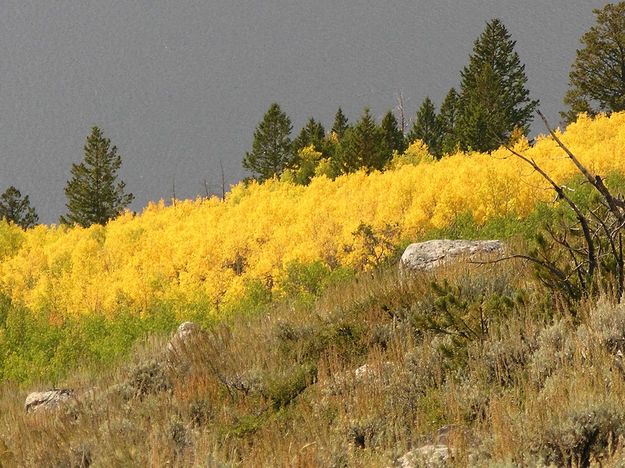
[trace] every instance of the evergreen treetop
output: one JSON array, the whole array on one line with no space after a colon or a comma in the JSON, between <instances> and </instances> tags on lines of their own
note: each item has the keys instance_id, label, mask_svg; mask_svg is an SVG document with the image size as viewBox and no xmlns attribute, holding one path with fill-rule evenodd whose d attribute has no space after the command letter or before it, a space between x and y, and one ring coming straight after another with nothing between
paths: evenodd
<instances>
[{"instance_id":1,"label":"evergreen treetop","mask_svg":"<svg viewBox=\"0 0 625 468\"><path fill-rule=\"evenodd\" d=\"M279 175L293 162L294 157L292 143L290 137L292 127L290 119L281 109L277 103L273 103L265 114L262 120L255 129L252 150L246 154L243 160L243 167L251 172L257 180L263 181Z\"/></svg>"},{"instance_id":2,"label":"evergreen treetop","mask_svg":"<svg viewBox=\"0 0 625 468\"><path fill-rule=\"evenodd\" d=\"M430 98L426 96L418 111L413 125L408 135L408 141L411 143L417 140L423 141L428 147L431 154L440 157L440 145L442 138L442 134L439 120L436 114L436 110L434 105Z\"/></svg>"},{"instance_id":3,"label":"evergreen treetop","mask_svg":"<svg viewBox=\"0 0 625 468\"><path fill-rule=\"evenodd\" d=\"M598 112L616 112L625 110L625 2L620 2L616 4L608 4L604 8L592 10L596 16L596 24L582 36L581 41L584 47L577 51L576 56L569 75L570 88L567 92L564 101L568 108L567 112L560 113L567 122L574 121L580 112L586 112L592 115Z\"/></svg>"},{"instance_id":4,"label":"evergreen treetop","mask_svg":"<svg viewBox=\"0 0 625 468\"><path fill-rule=\"evenodd\" d=\"M458 94L454 88L451 88L444 100L441 106L438 118L439 122L439 126L442 134L441 147L441 154L449 154L454 152L457 148L456 125L458 113L459 98Z\"/></svg>"},{"instance_id":5,"label":"evergreen treetop","mask_svg":"<svg viewBox=\"0 0 625 468\"><path fill-rule=\"evenodd\" d=\"M311 145L319 152L323 152L325 134L325 130L322 124L313 118L310 118L305 127L303 127L298 136L293 142L293 152L296 153L302 149Z\"/></svg>"},{"instance_id":6,"label":"evergreen treetop","mask_svg":"<svg viewBox=\"0 0 625 468\"><path fill-rule=\"evenodd\" d=\"M93 224L103 224L116 217L133 201L134 195L130 193L125 193L125 182L117 180L117 173L121 166L122 160L115 146L111 147L109 139L104 137L100 129L94 125L84 147L84 160L79 164L73 164L71 171L72 177L66 184L65 191L67 202L68 213L60 218L63 224L76 224L87 227Z\"/></svg>"},{"instance_id":7,"label":"evergreen treetop","mask_svg":"<svg viewBox=\"0 0 625 468\"><path fill-rule=\"evenodd\" d=\"M461 73L461 86L459 101L459 108L456 133L462 149L488 152L500 146L501 142L505 142L513 131L518 128L526 135L529 131L529 126L539 101L530 100L530 94L526 87L527 79L524 66L515 50L515 44L505 26L498 18L487 22L485 29L476 41L468 64Z\"/></svg>"},{"instance_id":8,"label":"evergreen treetop","mask_svg":"<svg viewBox=\"0 0 625 468\"><path fill-rule=\"evenodd\" d=\"M341 108L339 107L336 113L332 129L331 131L336 134L339 139L342 138L349 127L347 118L344 114Z\"/></svg>"},{"instance_id":9,"label":"evergreen treetop","mask_svg":"<svg viewBox=\"0 0 625 468\"><path fill-rule=\"evenodd\" d=\"M381 170L386 164L390 156L383 145L381 131L375 122L368 108L365 108L361 117L354 127L349 128L346 132L340 144L340 165L343 173L347 173L354 172L362 168L369 170Z\"/></svg>"},{"instance_id":10,"label":"evergreen treetop","mask_svg":"<svg viewBox=\"0 0 625 468\"><path fill-rule=\"evenodd\" d=\"M28 195L23 196L19 190L13 186L9 186L0 197L0 218L17 225L25 229L33 227L37 224L39 219L35 210L30 204Z\"/></svg>"},{"instance_id":11,"label":"evergreen treetop","mask_svg":"<svg viewBox=\"0 0 625 468\"><path fill-rule=\"evenodd\" d=\"M383 143L387 150L391 155L395 151L402 154L406 147L404 135L399 128L399 124L392 111L388 111L384 116L380 124L381 135L383 140Z\"/></svg>"}]
</instances>

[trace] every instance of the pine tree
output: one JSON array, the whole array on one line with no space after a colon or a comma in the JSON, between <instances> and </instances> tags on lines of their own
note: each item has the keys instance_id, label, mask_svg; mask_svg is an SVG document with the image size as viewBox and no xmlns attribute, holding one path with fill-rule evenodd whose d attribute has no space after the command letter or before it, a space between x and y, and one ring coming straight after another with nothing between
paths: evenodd
<instances>
[{"instance_id":1,"label":"pine tree","mask_svg":"<svg viewBox=\"0 0 625 468\"><path fill-rule=\"evenodd\" d=\"M578 50L569 75L570 87L566 94L564 101L568 108L567 112L560 113L567 122L575 121L579 112L586 112L592 115L598 112L616 112L625 110L625 2L620 2L616 4L608 4L604 8L592 10L596 16L596 24L582 36L581 41L583 48Z\"/></svg>"},{"instance_id":2,"label":"pine tree","mask_svg":"<svg viewBox=\"0 0 625 468\"><path fill-rule=\"evenodd\" d=\"M263 181L279 175L292 163L294 158L292 144L290 137L292 127L290 119L281 109L277 103L273 103L265 114L262 120L256 128L251 152L246 153L243 162L243 167L251 172L257 180Z\"/></svg>"},{"instance_id":3,"label":"pine tree","mask_svg":"<svg viewBox=\"0 0 625 468\"><path fill-rule=\"evenodd\" d=\"M525 136L529 131L529 126L538 102L530 99L526 84L525 66L521 64L515 48L515 43L503 23L498 19L494 19L487 23L486 28L476 41L468 64L461 73L461 85L456 133L461 149L487 152L495 149L508 140L511 133L518 128Z\"/></svg>"},{"instance_id":4,"label":"pine tree","mask_svg":"<svg viewBox=\"0 0 625 468\"><path fill-rule=\"evenodd\" d=\"M79 164L73 164L71 170L72 178L66 184L65 191L67 202L68 213L60 218L63 224L76 224L87 227L93 224L103 224L116 217L133 201L134 195L130 193L125 193L125 182L117 180L117 173L122 163L121 157L117 152L117 148L110 145L110 140L104 137L100 129L94 125L84 147L84 160Z\"/></svg>"},{"instance_id":5,"label":"pine tree","mask_svg":"<svg viewBox=\"0 0 625 468\"><path fill-rule=\"evenodd\" d=\"M0 218L20 226L25 229L33 227L37 224L39 218L35 210L30 204L28 195L23 197L20 191L12 185L0 196Z\"/></svg>"},{"instance_id":6,"label":"pine tree","mask_svg":"<svg viewBox=\"0 0 625 468\"><path fill-rule=\"evenodd\" d=\"M431 154L440 157L440 147L442 139L442 134L439 120L436 114L436 110L434 105L430 98L426 97L419 109L416 115L415 121L411 130L408 135L408 141L411 143L418 139L424 142L428 147Z\"/></svg>"},{"instance_id":7,"label":"pine tree","mask_svg":"<svg viewBox=\"0 0 625 468\"><path fill-rule=\"evenodd\" d=\"M336 134L340 141L341 137L342 138L349 127L347 117L343 113L342 109L339 107L336 114L333 126L331 131Z\"/></svg>"},{"instance_id":8,"label":"pine tree","mask_svg":"<svg viewBox=\"0 0 625 468\"><path fill-rule=\"evenodd\" d=\"M344 174L356 171L362 168L369 170L381 170L388 161L389 156L385 150L382 140L381 132L370 113L369 109L365 108L361 117L354 127L347 130L340 144L339 155L341 170Z\"/></svg>"},{"instance_id":9,"label":"pine tree","mask_svg":"<svg viewBox=\"0 0 625 468\"><path fill-rule=\"evenodd\" d=\"M325 130L322 124L313 118L310 118L305 127L303 127L298 136L293 142L293 151L295 154L302 149L311 145L319 152L323 152L325 135Z\"/></svg>"},{"instance_id":10,"label":"pine tree","mask_svg":"<svg viewBox=\"0 0 625 468\"><path fill-rule=\"evenodd\" d=\"M403 153L406 147L403 133L399 128L398 122L392 111L388 111L383 118L380 124L380 128L382 136L383 145L384 145L389 154L388 158L391 158L394 151L399 153Z\"/></svg>"},{"instance_id":11,"label":"pine tree","mask_svg":"<svg viewBox=\"0 0 625 468\"><path fill-rule=\"evenodd\" d=\"M439 115L438 117L440 130L442 135L441 146L441 154L443 155L453 153L457 148L458 144L456 134L456 124L457 120L459 96L454 87L451 89L445 98L441 106Z\"/></svg>"}]
</instances>

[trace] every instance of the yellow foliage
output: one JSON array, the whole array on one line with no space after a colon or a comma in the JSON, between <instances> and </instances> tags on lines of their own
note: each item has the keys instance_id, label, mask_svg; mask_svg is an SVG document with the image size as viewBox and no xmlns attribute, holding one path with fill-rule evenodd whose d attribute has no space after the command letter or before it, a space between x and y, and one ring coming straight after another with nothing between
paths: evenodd
<instances>
[{"instance_id":1,"label":"yellow foliage","mask_svg":"<svg viewBox=\"0 0 625 468\"><path fill-rule=\"evenodd\" d=\"M215 198L180 201L173 206L152 202L139 216L127 213L105 226L93 226L88 229L40 226L24 232L11 225L0 223L0 289L34 310L49 310L60 315L77 315L98 311L111 315L122 306L145 312L154 301L166 300L178 306L181 315L189 304L208 301L217 307L238 301L248 281L257 279L278 289L286 264L296 261L305 263L320 260L333 264L353 265L366 255L354 234L363 225L370 226L374 232L389 232L387 238L417 240L427 229L445 227L459 214L470 212L479 223L500 215L527 216L539 202L553 197L543 180L526 165L502 149L490 154L457 154L434 161L425 151L422 143L416 142L403 155L397 156L392 168L382 174L359 172L335 178L315 177L307 187L280 180L235 185L224 201ZM582 115L561 137L588 168L601 175L614 170L625 172L625 112L591 119ZM576 173L575 168L551 139L542 137L531 148L523 138L515 144L557 180L562 181Z\"/></svg>"},{"instance_id":2,"label":"yellow foliage","mask_svg":"<svg viewBox=\"0 0 625 468\"><path fill-rule=\"evenodd\" d=\"M310 145L303 148L299 151L299 158L303 161L309 161L314 162L320 160L323 154L315 150L314 145Z\"/></svg>"},{"instance_id":3,"label":"yellow foliage","mask_svg":"<svg viewBox=\"0 0 625 468\"><path fill-rule=\"evenodd\" d=\"M397 169L408 164L413 165L417 165L421 163L432 162L436 159L429 153L429 149L426 143L418 139L411 143L402 155L395 153L389 165L391 169Z\"/></svg>"}]
</instances>

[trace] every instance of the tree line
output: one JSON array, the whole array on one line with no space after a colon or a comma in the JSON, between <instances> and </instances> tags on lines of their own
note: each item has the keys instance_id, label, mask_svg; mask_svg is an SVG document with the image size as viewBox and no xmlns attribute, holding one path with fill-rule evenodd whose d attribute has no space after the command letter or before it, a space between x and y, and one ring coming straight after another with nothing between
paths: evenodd
<instances>
[{"instance_id":1,"label":"tree line","mask_svg":"<svg viewBox=\"0 0 625 468\"><path fill-rule=\"evenodd\" d=\"M474 43L468 62L460 73L459 88L450 89L438 110L430 97L426 97L417 112L411 129L406 134L392 111L388 111L378 124L366 107L358 121L351 125L340 107L337 111L332 128L328 133L321 123L311 117L295 138L291 139L292 121L277 103L273 103L256 128L251 149L243 158L243 166L258 181L287 175L293 182L307 184L314 175L336 176L358 170L383 170L396 152L402 153L410 143L419 140L425 144L432 155L437 158L460 151L490 152L529 133L531 121L539 103L530 97L525 69L515 49L516 43L501 20L492 18ZM579 113L615 112L625 110L625 1L594 10L597 23L581 37L582 46L578 51L569 76L569 89L564 100L567 110L561 113L565 125L574 121Z\"/></svg>"},{"instance_id":2,"label":"tree line","mask_svg":"<svg viewBox=\"0 0 625 468\"><path fill-rule=\"evenodd\" d=\"M118 172L122 163L122 159L115 146L111 146L110 139L106 138L98 127L94 126L86 141L83 161L78 164L72 164L71 173L72 177L66 184L65 189L67 213L59 218L62 224L83 226L88 227L94 224L103 224L116 217L124 211L134 199L134 194L125 192L125 182L118 180ZM0 197L0 218L25 228L34 227L38 221L38 216L35 210L31 205L28 195L23 196L17 188L10 186Z\"/></svg>"},{"instance_id":3,"label":"tree line","mask_svg":"<svg viewBox=\"0 0 625 468\"><path fill-rule=\"evenodd\" d=\"M533 115L540 103L530 97L525 69L515 49L516 43L501 20L492 18L475 42L467 64L460 73L459 89L451 88L443 100L438 113L432 100L427 96L417 112L412 126L407 133L392 111L387 112L378 124L367 107L358 120L351 126L341 107L337 110L331 130L327 132L321 122L311 117L295 138L290 138L293 128L290 119L277 103L272 104L255 130L251 150L243 157L243 166L258 182L285 175L295 183L306 184L316 175L325 175L332 178L359 170L382 170L387 167L394 154L401 154L415 140L423 142L434 157L439 158L457 151L473 151L488 152L528 134ZM574 122L581 111L591 114L625 111L625 1L593 10L597 21L581 38L582 47L578 49L569 74L569 88L564 99L566 110L561 113L564 123ZM72 165L71 178L65 187L67 213L60 218L60 223L87 227L93 224L104 224L124 211L134 199L133 193L127 193L124 182L117 179L122 160L116 149L97 127L93 127L85 145L83 162ZM0 196L0 218L25 228L33 227L38 221L38 216L27 195L23 196L16 187L10 186Z\"/></svg>"}]
</instances>

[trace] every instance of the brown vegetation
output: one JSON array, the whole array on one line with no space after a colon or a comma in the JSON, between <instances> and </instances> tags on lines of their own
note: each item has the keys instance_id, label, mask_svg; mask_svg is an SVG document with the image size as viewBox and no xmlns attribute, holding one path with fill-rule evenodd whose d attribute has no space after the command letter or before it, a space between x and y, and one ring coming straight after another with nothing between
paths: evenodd
<instances>
[{"instance_id":1,"label":"brown vegetation","mask_svg":"<svg viewBox=\"0 0 625 468\"><path fill-rule=\"evenodd\" d=\"M22 406L24 390L4 384L0 406L0 458L2 465L49 466L284 466L390 466L412 448L439 442L440 428L454 428L445 439L455 465L506 463L533 465L539 462L586 467L591 460L614 461L624 456L620 440L625 433L625 385L622 356L625 346L625 307L604 301L583 303L574 314L555 308L552 300L521 264L505 263L492 267L459 265L401 281L395 269L359 277L353 282L326 292L314 307L277 306L254 318L240 316L195 337L191 345L177 351L175 359L167 358L165 340L155 338L143 344L130 364L101 376L77 376L65 383L84 392L75 402L58 410L25 414Z\"/></svg>"}]
</instances>

